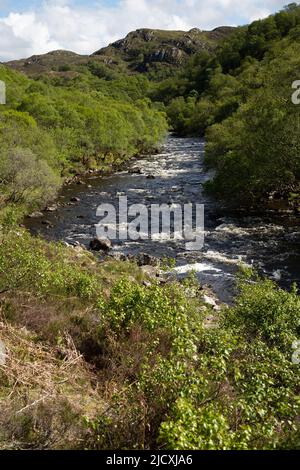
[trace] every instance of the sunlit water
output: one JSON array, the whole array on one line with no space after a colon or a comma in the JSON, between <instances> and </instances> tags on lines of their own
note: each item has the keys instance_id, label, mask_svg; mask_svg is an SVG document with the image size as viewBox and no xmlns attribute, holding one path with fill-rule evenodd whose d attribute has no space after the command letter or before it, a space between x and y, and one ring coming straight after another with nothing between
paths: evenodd
<instances>
[{"instance_id":1,"label":"sunlit water","mask_svg":"<svg viewBox=\"0 0 300 470\"><path fill-rule=\"evenodd\" d=\"M111 203L118 207L118 195L128 196L128 204L145 204L148 208L152 204L172 204L196 203L205 205L205 244L201 250L193 252L186 251L185 241L155 241L147 240L115 242L113 250L127 254L147 253L159 257L171 257L176 259L176 272L181 277L194 270L202 284L210 285L220 298L225 301L230 299L233 292L235 275L240 263L256 266L259 270L286 287L295 281L300 284L300 225L295 216L284 214L279 215L271 211L265 217L246 214L241 216L229 214L216 205L215 201L203 194L202 185L210 176L203 167L204 141L197 139L184 139L169 137L161 154L138 158L131 162L127 170L105 178L93 177L85 179L86 185L74 185L64 188L59 199L60 207L55 213L47 213L43 218L28 219L26 223L33 233L39 233L48 239L63 240L71 244L78 242L87 246L96 235L95 225L100 221L96 215L96 208L103 203ZM140 168L142 174L130 174L134 167ZM80 198L80 202L74 203L69 202L73 196ZM45 219L52 223L50 228L45 225ZM148 175L153 175L156 179L147 179Z\"/></svg>"}]
</instances>

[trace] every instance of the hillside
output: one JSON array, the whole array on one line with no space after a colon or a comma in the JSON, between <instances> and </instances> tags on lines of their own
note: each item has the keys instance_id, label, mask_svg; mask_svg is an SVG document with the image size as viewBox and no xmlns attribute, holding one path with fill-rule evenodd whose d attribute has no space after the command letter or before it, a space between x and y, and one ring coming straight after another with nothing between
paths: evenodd
<instances>
[{"instance_id":1,"label":"hillside","mask_svg":"<svg viewBox=\"0 0 300 470\"><path fill-rule=\"evenodd\" d=\"M283 199L294 207L295 211L299 211L300 195L299 120L299 107L292 103L292 82L299 80L300 6L291 3L281 11L262 20L255 21L247 26L237 28L229 38L222 42L213 55L197 54L176 75L157 84L156 90L152 95L153 101L163 101L174 132L181 136L206 136L206 164L216 172L213 182L207 184L207 189L222 200L239 207L264 204L271 199Z\"/></svg>"},{"instance_id":2,"label":"hillside","mask_svg":"<svg viewBox=\"0 0 300 470\"><path fill-rule=\"evenodd\" d=\"M187 32L181 31L169 31L145 29L140 29L134 32L129 33L126 37L94 53L92 57L101 57L105 58L109 57L111 61L119 63L124 60L128 65L129 69L140 72L149 72L153 71L157 72L180 67L194 54L204 50L209 52L213 52L217 45L231 34L234 28L228 27L221 27L211 31L202 31L197 28L194 28Z\"/></svg>"},{"instance_id":3,"label":"hillside","mask_svg":"<svg viewBox=\"0 0 300 470\"><path fill-rule=\"evenodd\" d=\"M29 58L8 62L7 65L30 76L45 74L74 76L74 71L79 71L80 67L88 65L92 62L100 63L116 71L131 72L154 72L163 78L186 63L191 56L200 51L213 52L217 45L230 35L234 29L230 27L221 27L211 31L202 31L196 28L187 32L181 31L170 31L142 29L129 33L125 38L97 51L89 56L81 55L68 51L59 50L40 55L35 55Z\"/></svg>"},{"instance_id":4,"label":"hillside","mask_svg":"<svg viewBox=\"0 0 300 470\"><path fill-rule=\"evenodd\" d=\"M91 61L90 56L84 55L80 55L70 51L58 50L40 55L35 55L25 59L11 61L5 64L6 65L18 71L23 72L30 76L34 76L42 74L61 75L59 74L69 75L66 73L73 70L72 74L74 77L74 70L80 66L86 65Z\"/></svg>"}]
</instances>

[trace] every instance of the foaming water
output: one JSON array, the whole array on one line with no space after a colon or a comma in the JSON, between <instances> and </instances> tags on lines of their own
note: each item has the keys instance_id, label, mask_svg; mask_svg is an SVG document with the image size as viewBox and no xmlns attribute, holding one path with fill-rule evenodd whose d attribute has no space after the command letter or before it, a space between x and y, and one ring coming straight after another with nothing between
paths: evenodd
<instances>
[{"instance_id":1,"label":"foaming water","mask_svg":"<svg viewBox=\"0 0 300 470\"><path fill-rule=\"evenodd\" d=\"M97 207L103 203L111 203L118 207L118 197L126 195L128 199L128 204L145 204L148 208L153 204L183 204L192 203L205 205L205 244L201 251L190 252L186 250L185 241L147 240L115 242L114 251L135 255L142 251L158 257L169 257L176 258L176 267L174 272L179 276L185 276L191 271L196 272L200 282L211 286L222 300L227 301L233 296L235 274L241 263L255 267L285 287L289 287L293 281L300 283L300 230L299 221L293 215L269 213L265 217L228 215L220 210L213 199L203 195L203 184L212 176L204 169L203 162L205 141L198 139L184 139L169 137L161 154L138 158L131 162L127 170L104 178L94 176L86 179L87 186L72 185L63 189L59 199L60 207L56 212L47 214L42 219L27 219L27 226L35 233L39 233L47 239L63 240L71 244L78 242L88 246L91 239L97 235L95 226L99 221L96 216ZM69 202L76 196L81 199L79 203ZM48 226L42 223L45 218L49 222Z\"/></svg>"}]
</instances>

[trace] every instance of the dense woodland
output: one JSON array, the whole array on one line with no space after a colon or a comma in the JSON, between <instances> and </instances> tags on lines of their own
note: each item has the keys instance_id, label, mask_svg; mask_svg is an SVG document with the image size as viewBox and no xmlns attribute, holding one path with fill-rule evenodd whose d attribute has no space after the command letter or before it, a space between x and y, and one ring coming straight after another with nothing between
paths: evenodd
<instances>
[{"instance_id":1,"label":"dense woodland","mask_svg":"<svg viewBox=\"0 0 300 470\"><path fill-rule=\"evenodd\" d=\"M74 80L55 80L46 79L32 80L1 65L0 79L6 82L8 95L7 105L1 107L0 122L1 155L0 168L0 182L2 191L0 203L3 207L12 204L24 205L26 209L39 206L54 198L55 193L66 177L92 169L110 170L136 154L155 150L165 137L167 129L165 114L146 97L148 83L145 77L121 77L109 82L98 77L91 63L92 72L87 68Z\"/></svg>"},{"instance_id":2,"label":"dense woodland","mask_svg":"<svg viewBox=\"0 0 300 470\"><path fill-rule=\"evenodd\" d=\"M167 107L167 112L175 132L180 135L205 135L207 140L206 154L207 165L216 170L216 178L207 186L213 193L226 201L247 205L256 205L272 193L299 201L300 162L299 153L299 108L292 103L292 83L299 78L300 8L295 4L291 4L282 11L264 20L256 21L249 26L237 28L235 32L219 46L215 54L201 53L192 57L188 66L175 77L159 84L154 94L156 99L163 100Z\"/></svg>"},{"instance_id":3,"label":"dense woodland","mask_svg":"<svg viewBox=\"0 0 300 470\"><path fill-rule=\"evenodd\" d=\"M224 306L217 312L204 302L202 289L193 277L164 284L143 274L134 262L98 261L89 251L32 237L20 224L23 216L53 200L64 180L90 169L110 171L141 152L152 152L161 145L169 128L180 135L207 136L206 163L217 173L206 189L227 202L239 200L241 204L258 204L272 191L297 202L300 176L299 108L291 103L292 81L299 79L300 9L294 4L270 18L237 29L214 50L194 54L186 65L161 81L161 73L130 73L92 60L74 69L68 63L58 71L31 78L4 65L0 65L0 79L7 83L8 104L0 107L0 337L7 350L6 365L0 365L0 449L300 449L300 384L295 343L299 338L300 300L296 285L288 292L244 267L238 280L237 296L232 307Z\"/></svg>"}]
</instances>

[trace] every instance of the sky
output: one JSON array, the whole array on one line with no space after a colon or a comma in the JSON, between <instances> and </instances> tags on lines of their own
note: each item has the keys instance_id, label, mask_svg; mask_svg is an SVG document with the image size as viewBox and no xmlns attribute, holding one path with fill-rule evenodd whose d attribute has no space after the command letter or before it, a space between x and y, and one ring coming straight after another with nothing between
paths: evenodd
<instances>
[{"instance_id":1,"label":"sky","mask_svg":"<svg viewBox=\"0 0 300 470\"><path fill-rule=\"evenodd\" d=\"M219 26L228 25L237 26L264 17L279 10L292 0L150 0L0 0L0 61L6 61L28 57L35 54L42 54L53 50L62 49L69 50L82 54L89 54L110 43L125 36L128 32L141 28L172 29L188 30L194 27L205 30L209 30Z\"/></svg>"}]
</instances>

